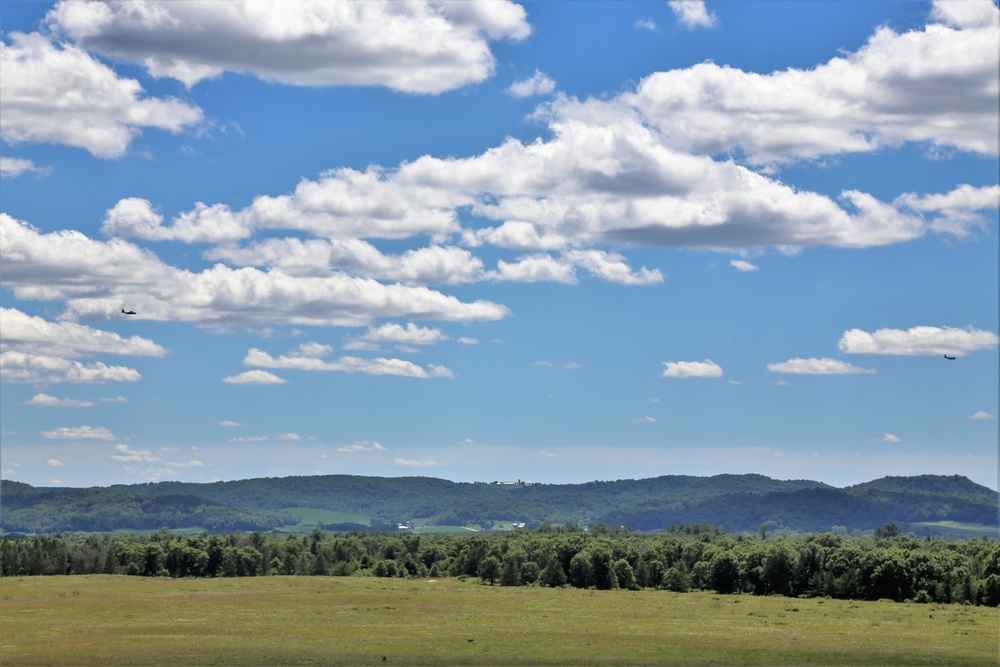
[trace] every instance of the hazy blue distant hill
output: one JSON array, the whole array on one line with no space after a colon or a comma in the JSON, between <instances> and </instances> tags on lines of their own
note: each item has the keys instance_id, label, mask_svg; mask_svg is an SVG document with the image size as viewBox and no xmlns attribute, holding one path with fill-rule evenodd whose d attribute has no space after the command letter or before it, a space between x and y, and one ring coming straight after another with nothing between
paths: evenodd
<instances>
[{"instance_id":1,"label":"hazy blue distant hill","mask_svg":"<svg viewBox=\"0 0 1000 667\"><path fill-rule=\"evenodd\" d=\"M598 481L581 484L533 484L459 483L428 477L386 478L342 475L265 478L209 483L164 482L85 489L42 489L6 480L0 489L0 527L7 531L48 533L62 531L200 527L210 530L268 530L297 521L284 509L304 507L363 515L382 526L419 517L432 525L485 525L493 521L519 521L530 525L567 523L625 525L635 530L657 530L684 523L714 524L731 532L754 531L761 527L823 533L836 526L850 531L869 530L892 521L902 524L944 521L995 524L998 510L997 493L959 476L889 477L841 489L811 480L776 480L759 474L703 476L667 476L636 480Z\"/></svg>"}]
</instances>

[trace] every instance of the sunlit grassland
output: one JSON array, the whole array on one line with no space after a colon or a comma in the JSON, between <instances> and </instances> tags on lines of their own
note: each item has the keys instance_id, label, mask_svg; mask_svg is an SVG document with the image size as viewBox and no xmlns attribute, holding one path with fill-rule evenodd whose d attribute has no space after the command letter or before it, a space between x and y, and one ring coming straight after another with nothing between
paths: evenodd
<instances>
[{"instance_id":1,"label":"sunlit grassland","mask_svg":"<svg viewBox=\"0 0 1000 667\"><path fill-rule=\"evenodd\" d=\"M718 595L704 592L680 594L657 591L604 591L487 586L474 581L309 577L266 577L235 579L148 579L119 576L62 576L0 579L0 665L164 665L569 664L797 665L814 664L887 665L997 665L1000 613L997 608Z\"/></svg>"},{"instance_id":2,"label":"sunlit grassland","mask_svg":"<svg viewBox=\"0 0 1000 667\"><path fill-rule=\"evenodd\" d=\"M371 518L366 515L322 509L303 507L292 507L280 510L300 519L301 524L294 526L286 526L281 530L303 530L307 532L318 525L325 524L353 523L367 526L371 525Z\"/></svg>"}]
</instances>

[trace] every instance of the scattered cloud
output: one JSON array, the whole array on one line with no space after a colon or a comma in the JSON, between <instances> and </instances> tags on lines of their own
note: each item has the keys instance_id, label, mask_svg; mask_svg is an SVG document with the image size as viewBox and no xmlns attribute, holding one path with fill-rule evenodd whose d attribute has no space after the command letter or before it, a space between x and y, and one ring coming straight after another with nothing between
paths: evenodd
<instances>
[{"instance_id":1,"label":"scattered cloud","mask_svg":"<svg viewBox=\"0 0 1000 667\"><path fill-rule=\"evenodd\" d=\"M9 382L44 384L49 383L101 383L113 381L136 381L142 378L136 370L122 366L109 366L101 362L75 362L76 357L104 354L157 357L166 354L166 350L151 340L136 336L124 338L115 333L71 322L54 322L10 308L0 308L0 321L3 327L3 340L0 346L0 377ZM12 263L6 259L7 248L3 247L5 257L5 268ZM0 240L0 246L6 246L5 240Z\"/></svg>"},{"instance_id":2,"label":"scattered cloud","mask_svg":"<svg viewBox=\"0 0 1000 667\"><path fill-rule=\"evenodd\" d=\"M399 255L384 254L370 243L359 238L347 239L302 239L290 238L272 238L246 246L224 245L206 251L205 258L224 261L240 266L252 266L279 269L292 275L321 277L336 268L366 278L397 281L409 285L437 285L469 283L485 279L491 275L484 271L483 262L467 250L452 246L433 245L409 250ZM357 234L367 236L408 235L403 221L391 218L384 203L379 213L384 219L357 230ZM318 233L331 233L325 229L325 222L312 230L306 221L311 219L304 216L293 219L295 224ZM345 218L337 228L340 234L354 224ZM430 218L425 217L418 220L425 225ZM447 227L453 224L449 212ZM282 222L275 220L274 226L283 226ZM412 207L404 212L409 216L413 211ZM309 205L317 207L315 198Z\"/></svg>"},{"instance_id":3,"label":"scattered cloud","mask_svg":"<svg viewBox=\"0 0 1000 667\"><path fill-rule=\"evenodd\" d=\"M576 370L584 368L583 364L578 362L572 361L565 362L558 364L545 360L538 360L532 364L533 367L550 368L561 368L567 370Z\"/></svg>"},{"instance_id":4,"label":"scattered cloud","mask_svg":"<svg viewBox=\"0 0 1000 667\"><path fill-rule=\"evenodd\" d=\"M222 420L218 422L219 426L230 428L241 428L247 426L247 423L231 420Z\"/></svg>"},{"instance_id":5,"label":"scattered cloud","mask_svg":"<svg viewBox=\"0 0 1000 667\"><path fill-rule=\"evenodd\" d=\"M185 462L167 462L165 465L171 468L201 468L206 467L206 464L199 460L195 459L191 459Z\"/></svg>"},{"instance_id":6,"label":"scattered cloud","mask_svg":"<svg viewBox=\"0 0 1000 667\"><path fill-rule=\"evenodd\" d=\"M654 423L658 420L651 416L646 416L641 418L634 418L629 420L630 422L635 423Z\"/></svg>"},{"instance_id":7,"label":"scattered cloud","mask_svg":"<svg viewBox=\"0 0 1000 667\"><path fill-rule=\"evenodd\" d=\"M507 88L507 93L514 97L523 98L534 96L547 95L551 93L555 90L556 86L555 82L547 76L538 70L536 70L533 76L527 79L516 81Z\"/></svg>"},{"instance_id":8,"label":"scattered cloud","mask_svg":"<svg viewBox=\"0 0 1000 667\"><path fill-rule=\"evenodd\" d=\"M687 361L663 362L664 366L662 377L671 378L687 379L692 378L715 378L723 376L723 369L711 360L707 359L703 361Z\"/></svg>"},{"instance_id":9,"label":"scattered cloud","mask_svg":"<svg viewBox=\"0 0 1000 667\"><path fill-rule=\"evenodd\" d=\"M231 384L258 385L284 384L286 381L278 376L266 371L258 370L251 370L236 375L225 377L222 381Z\"/></svg>"},{"instance_id":10,"label":"scattered cloud","mask_svg":"<svg viewBox=\"0 0 1000 667\"><path fill-rule=\"evenodd\" d=\"M42 431L41 435L48 439L77 440L89 439L110 440L118 439L106 427L93 427L84 425L79 427L63 427L48 431Z\"/></svg>"},{"instance_id":11,"label":"scattered cloud","mask_svg":"<svg viewBox=\"0 0 1000 667\"><path fill-rule=\"evenodd\" d=\"M4 156L0 156L0 178L13 178L28 173L33 173L39 176L47 175L51 172L51 168L41 167L37 167L31 159L15 158Z\"/></svg>"},{"instance_id":12,"label":"scattered cloud","mask_svg":"<svg viewBox=\"0 0 1000 667\"><path fill-rule=\"evenodd\" d=\"M980 410L975 413L969 416L968 419L973 420L987 420L996 418L996 416L982 410Z\"/></svg>"},{"instance_id":13,"label":"scattered cloud","mask_svg":"<svg viewBox=\"0 0 1000 667\"><path fill-rule=\"evenodd\" d=\"M767 364L767 369L771 372L792 374L815 375L860 374L873 374L877 372L873 369L857 367L845 362L829 358L794 358L784 362Z\"/></svg>"},{"instance_id":14,"label":"scattered cloud","mask_svg":"<svg viewBox=\"0 0 1000 667\"><path fill-rule=\"evenodd\" d=\"M57 459L53 458L46 459L46 465L50 467L63 467L66 465Z\"/></svg>"},{"instance_id":15,"label":"scattered cloud","mask_svg":"<svg viewBox=\"0 0 1000 667\"><path fill-rule=\"evenodd\" d=\"M704 0L669 0L668 5L680 23L690 30L698 28L709 28L714 27L717 23L717 18L715 14L707 11Z\"/></svg>"},{"instance_id":16,"label":"scattered cloud","mask_svg":"<svg viewBox=\"0 0 1000 667\"><path fill-rule=\"evenodd\" d=\"M110 366L100 362L83 363L52 356L27 354L11 350L2 350L0 354L0 377L6 382L39 384L60 383L87 383L128 382L141 380L142 376L137 370L123 366Z\"/></svg>"},{"instance_id":17,"label":"scattered cloud","mask_svg":"<svg viewBox=\"0 0 1000 667\"><path fill-rule=\"evenodd\" d=\"M730 261L730 265L737 269L738 271L743 272L754 272L759 270L759 267L747 261L735 259Z\"/></svg>"},{"instance_id":18,"label":"scattered cloud","mask_svg":"<svg viewBox=\"0 0 1000 667\"><path fill-rule=\"evenodd\" d=\"M301 440L301 436L296 433L292 432L288 432L284 433L281 433L276 436L276 439L284 441L296 441Z\"/></svg>"},{"instance_id":19,"label":"scattered cloud","mask_svg":"<svg viewBox=\"0 0 1000 667\"><path fill-rule=\"evenodd\" d=\"M221 264L196 273L167 266L151 253L116 237L107 242L94 241L75 231L43 233L0 212L4 262L4 281L20 299L65 300L67 319L105 319L116 316L125 301L144 319L163 321L185 321L207 326L266 326L278 321L292 325L327 326L363 326L378 318L414 318L469 322L501 319L510 313L503 306L485 301L464 303L452 296L423 287L382 283L337 272L322 276L294 276L281 271L262 271L252 268L233 269Z\"/></svg>"},{"instance_id":20,"label":"scattered cloud","mask_svg":"<svg viewBox=\"0 0 1000 667\"><path fill-rule=\"evenodd\" d=\"M385 451L385 447L380 444L380 443L372 441L360 441L349 445L339 447L335 450L342 453L354 453L380 451Z\"/></svg>"},{"instance_id":21,"label":"scattered cloud","mask_svg":"<svg viewBox=\"0 0 1000 667\"><path fill-rule=\"evenodd\" d=\"M38 393L30 399L24 402L24 405L40 407L92 407L95 403L90 400L86 400L63 398L58 398L42 393Z\"/></svg>"},{"instance_id":22,"label":"scattered cloud","mask_svg":"<svg viewBox=\"0 0 1000 667\"><path fill-rule=\"evenodd\" d=\"M3 323L4 333L4 346L24 352L72 358L97 354L107 354L160 357L166 354L166 350L155 342L138 336L123 338L119 334L67 321L53 322L37 316L32 316L12 308L0 308L0 319Z\"/></svg>"},{"instance_id":23,"label":"scattered cloud","mask_svg":"<svg viewBox=\"0 0 1000 667\"><path fill-rule=\"evenodd\" d=\"M399 458L394 458L393 465L402 467L423 468L428 468L439 467L444 465L433 459L421 460L415 460Z\"/></svg>"},{"instance_id":24,"label":"scattered cloud","mask_svg":"<svg viewBox=\"0 0 1000 667\"><path fill-rule=\"evenodd\" d=\"M231 438L229 440L230 443L240 443L261 442L265 442L270 440L270 436L266 435L262 435L260 436L243 436Z\"/></svg>"},{"instance_id":25,"label":"scattered cloud","mask_svg":"<svg viewBox=\"0 0 1000 667\"><path fill-rule=\"evenodd\" d=\"M880 441L890 443L896 443L901 442L901 438L893 434L889 433L885 433L880 439Z\"/></svg>"},{"instance_id":26,"label":"scattered cloud","mask_svg":"<svg viewBox=\"0 0 1000 667\"><path fill-rule=\"evenodd\" d=\"M634 23L634 27L638 29L646 30L655 32L659 30L658 26L653 19L649 18L641 18Z\"/></svg>"},{"instance_id":27,"label":"scattered cloud","mask_svg":"<svg viewBox=\"0 0 1000 667\"><path fill-rule=\"evenodd\" d=\"M425 368L408 361L395 358L377 358L369 359L351 356L343 356L334 361L326 361L321 357L331 350L328 345L315 347L315 344L305 344L306 348L301 345L298 351L275 358L269 354L256 348L249 349L244 359L244 365L267 368L286 369L305 371L325 371L355 373L356 372L373 375L388 375L421 378L453 378L453 374L447 367L431 364Z\"/></svg>"},{"instance_id":28,"label":"scattered cloud","mask_svg":"<svg viewBox=\"0 0 1000 667\"><path fill-rule=\"evenodd\" d=\"M978 211L995 210L1000 202L1000 185L976 187L963 183L948 193L920 195L913 193L907 193L896 198L893 204L898 208L905 208L924 214L933 214L930 224L932 230L961 238L969 235L973 229L988 227L988 220Z\"/></svg>"},{"instance_id":29,"label":"scattered cloud","mask_svg":"<svg viewBox=\"0 0 1000 667\"><path fill-rule=\"evenodd\" d=\"M932 22L920 30L897 33L888 27L878 28L863 47L807 70L791 68L764 75L706 62L688 68L655 73L642 81L636 93L623 96L656 127L671 137L673 147L713 155L744 151L748 163L762 165L843 153L870 152L911 142L926 142L938 148L953 148L989 156L998 154L998 121L995 104L1000 60L996 46L996 20L1000 14L994 5L983 10L994 15L992 24L951 25ZM933 98L934 105L919 102Z\"/></svg>"},{"instance_id":30,"label":"scattered cloud","mask_svg":"<svg viewBox=\"0 0 1000 667\"><path fill-rule=\"evenodd\" d=\"M227 71L250 74L266 81L303 86L385 86L402 92L435 94L482 81L492 74L496 65L488 43L493 39L522 40L532 32L523 7L507 0L485 3L388 2L384 0L361 2L339 1L279 6L242 0L226 3L181 3L151 0L140 9L120 4L61 2L46 16L51 29L74 39L80 47L116 58L142 63L152 76L176 78L189 87ZM205 40L205 30L211 31L212 39Z\"/></svg>"},{"instance_id":31,"label":"scattered cloud","mask_svg":"<svg viewBox=\"0 0 1000 667\"><path fill-rule=\"evenodd\" d=\"M5 36L0 58L4 75L0 84L0 107L4 120L0 135L8 143L57 143L82 148L100 158L117 158L125 154L131 141L144 129L152 128L176 132L201 124L203 117L201 109L174 98L161 99L145 97L139 83L133 79L121 78L110 68L75 45L63 42L57 45L39 33L26 34L15 32ZM93 8L90 3L71 3L80 8Z\"/></svg>"},{"instance_id":32,"label":"scattered cloud","mask_svg":"<svg viewBox=\"0 0 1000 667\"><path fill-rule=\"evenodd\" d=\"M1000 336L994 333L969 327L962 328L950 327L916 326L904 331L899 329L879 329L872 333L857 329L852 329L845 332L837 345L841 352L849 354L917 355L937 355L962 356L972 352L993 348L1000 344Z\"/></svg>"},{"instance_id":33,"label":"scattered cloud","mask_svg":"<svg viewBox=\"0 0 1000 667\"><path fill-rule=\"evenodd\" d=\"M169 227L162 226L163 216L156 212L148 200L134 197L120 200L116 205L107 211L101 228L103 233L108 236L125 238L132 237L155 241L173 240L188 243L221 243L239 240L250 235L251 230L239 222L222 207L208 207L198 202L194 211L178 216Z\"/></svg>"},{"instance_id":34,"label":"scattered cloud","mask_svg":"<svg viewBox=\"0 0 1000 667\"><path fill-rule=\"evenodd\" d=\"M160 458L148 450L132 449L123 444L117 444L114 448L114 453L109 456L113 460L123 462L153 462L160 461Z\"/></svg>"},{"instance_id":35,"label":"scattered cloud","mask_svg":"<svg viewBox=\"0 0 1000 667\"><path fill-rule=\"evenodd\" d=\"M404 326L397 323L388 323L375 327L369 327L367 332L355 340L359 342L377 345L384 344L423 345L433 345L448 339L448 336L438 329L429 327L422 327L410 322Z\"/></svg>"}]
</instances>

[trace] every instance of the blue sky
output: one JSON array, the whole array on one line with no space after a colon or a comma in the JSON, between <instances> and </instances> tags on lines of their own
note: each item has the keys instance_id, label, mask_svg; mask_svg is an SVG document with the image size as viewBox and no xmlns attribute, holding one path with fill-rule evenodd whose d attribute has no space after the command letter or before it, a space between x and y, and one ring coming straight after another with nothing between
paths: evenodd
<instances>
[{"instance_id":1,"label":"blue sky","mask_svg":"<svg viewBox=\"0 0 1000 667\"><path fill-rule=\"evenodd\" d=\"M86 486L176 479L194 481L308 474L425 475L461 481L513 479L560 483L684 474L754 473L848 485L888 475L960 474L996 489L998 440L998 65L1000 12L990 0L923 2L652 2L172 3L151 1L130 4L6 2L2 5L3 57L0 71L2 312L0 319L2 476L36 485Z\"/></svg>"}]
</instances>

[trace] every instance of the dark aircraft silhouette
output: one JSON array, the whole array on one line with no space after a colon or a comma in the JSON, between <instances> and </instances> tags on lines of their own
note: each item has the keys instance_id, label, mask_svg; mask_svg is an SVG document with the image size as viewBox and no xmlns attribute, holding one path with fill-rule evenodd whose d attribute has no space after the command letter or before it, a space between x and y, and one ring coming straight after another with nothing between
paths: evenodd
<instances>
[{"instance_id":1,"label":"dark aircraft silhouette","mask_svg":"<svg viewBox=\"0 0 1000 667\"><path fill-rule=\"evenodd\" d=\"M134 311L127 311L123 309L122 309L121 313L128 315L134 315L137 313Z\"/></svg>"},{"instance_id":2,"label":"dark aircraft silhouette","mask_svg":"<svg viewBox=\"0 0 1000 667\"><path fill-rule=\"evenodd\" d=\"M946 353L944 356L945 359L950 360L954 360L957 358L953 356L948 356Z\"/></svg>"}]
</instances>

